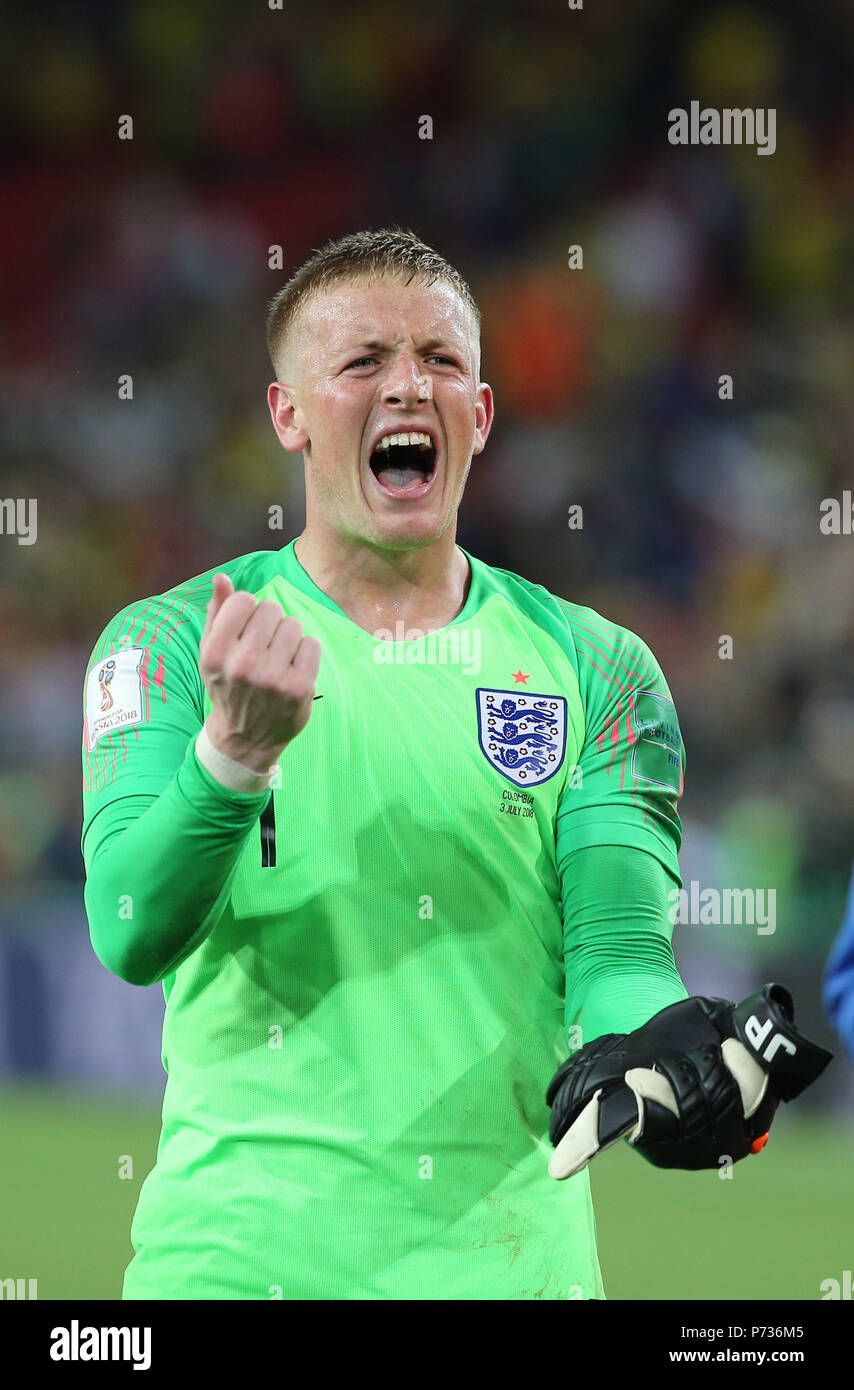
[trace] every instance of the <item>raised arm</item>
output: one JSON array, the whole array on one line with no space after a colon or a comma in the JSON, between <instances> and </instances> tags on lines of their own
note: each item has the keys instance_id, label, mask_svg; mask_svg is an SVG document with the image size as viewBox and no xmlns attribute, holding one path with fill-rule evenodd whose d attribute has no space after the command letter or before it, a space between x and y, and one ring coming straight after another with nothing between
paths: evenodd
<instances>
[{"instance_id":1,"label":"raised arm","mask_svg":"<svg viewBox=\"0 0 854 1390\"><path fill-rule=\"evenodd\" d=\"M321 646L276 604L235 589L225 573L216 575L202 630L197 607L154 599L118 616L98 641L87 676L84 739L84 824L82 847L87 873L85 900L93 949L107 968L133 984L148 985L164 978L205 939L222 915L245 842L269 800L271 772L287 745L309 721ZM206 719L204 689L212 705Z\"/></svg>"}]
</instances>

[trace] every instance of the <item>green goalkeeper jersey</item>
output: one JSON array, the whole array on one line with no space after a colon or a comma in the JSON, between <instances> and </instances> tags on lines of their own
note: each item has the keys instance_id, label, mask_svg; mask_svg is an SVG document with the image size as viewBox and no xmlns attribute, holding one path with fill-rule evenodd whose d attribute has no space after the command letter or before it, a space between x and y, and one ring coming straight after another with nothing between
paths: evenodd
<instances>
[{"instance_id":1,"label":"green goalkeeper jersey","mask_svg":"<svg viewBox=\"0 0 854 1390\"><path fill-rule=\"evenodd\" d=\"M684 754L671 692L644 641L593 612L467 554L472 575L463 610L439 633L367 633L317 587L299 563L292 543L223 564L237 588L277 602L322 643L322 657L310 721L281 757L272 792L241 795L221 786L199 761L193 745L211 706L197 664L214 570L164 594L126 607L106 626L93 651L84 692L84 851L92 942L102 961L136 983L162 982L166 1003L161 1057L167 1076L157 1161L139 1193L124 1298L495 1299L603 1297L587 1171L560 1183L549 1177L547 1084L566 1054L583 999L564 919L582 850L615 845L677 884ZM662 963L640 1000L606 984L594 1031L626 1031L685 993L672 962L669 924L658 921Z\"/></svg>"}]
</instances>

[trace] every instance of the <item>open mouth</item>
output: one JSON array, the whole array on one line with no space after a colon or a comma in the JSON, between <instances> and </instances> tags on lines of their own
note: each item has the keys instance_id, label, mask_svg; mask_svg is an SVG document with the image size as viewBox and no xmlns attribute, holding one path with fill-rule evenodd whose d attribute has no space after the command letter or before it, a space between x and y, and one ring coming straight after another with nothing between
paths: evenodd
<instances>
[{"instance_id":1,"label":"open mouth","mask_svg":"<svg viewBox=\"0 0 854 1390\"><path fill-rule=\"evenodd\" d=\"M387 492L395 493L419 492L429 484L435 473L437 458L437 451L429 435L421 432L403 432L383 437L369 459L371 470L379 483Z\"/></svg>"}]
</instances>

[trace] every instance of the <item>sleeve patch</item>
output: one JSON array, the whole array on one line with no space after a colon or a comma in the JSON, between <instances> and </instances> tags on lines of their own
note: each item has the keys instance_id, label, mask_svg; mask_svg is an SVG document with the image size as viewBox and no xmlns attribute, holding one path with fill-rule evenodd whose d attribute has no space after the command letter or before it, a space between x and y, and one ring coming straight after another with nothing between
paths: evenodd
<instances>
[{"instance_id":1,"label":"sleeve patch","mask_svg":"<svg viewBox=\"0 0 854 1390\"><path fill-rule=\"evenodd\" d=\"M633 749L632 772L635 777L662 787L678 795L680 790L682 738L675 707L672 701L651 691L637 692L632 714L636 738Z\"/></svg>"},{"instance_id":2,"label":"sleeve patch","mask_svg":"<svg viewBox=\"0 0 854 1390\"><path fill-rule=\"evenodd\" d=\"M145 693L143 687L142 668L148 649L140 647L126 647L94 664L87 678L85 703L84 734L86 748L91 752L102 737L122 728L140 723L145 719Z\"/></svg>"}]
</instances>

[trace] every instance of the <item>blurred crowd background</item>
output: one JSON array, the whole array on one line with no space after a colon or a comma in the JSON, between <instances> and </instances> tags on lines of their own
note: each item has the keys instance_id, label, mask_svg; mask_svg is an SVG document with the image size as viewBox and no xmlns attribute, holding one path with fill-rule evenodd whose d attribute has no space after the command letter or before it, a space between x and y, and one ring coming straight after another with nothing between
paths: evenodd
<instances>
[{"instance_id":1,"label":"blurred crowd background","mask_svg":"<svg viewBox=\"0 0 854 1390\"><path fill-rule=\"evenodd\" d=\"M0 1071L163 1088L158 1048L162 994L114 981L92 955L83 911L79 748L83 673L95 638L114 611L241 553L285 545L304 525L301 460L279 449L266 410L265 304L294 268L331 236L396 223L413 229L462 270L484 311L483 375L496 392L496 421L487 450L474 461L457 537L466 548L640 633L658 656L675 698L688 751L682 865L685 882L776 890L776 932L762 935L749 925L677 927L676 956L690 991L738 996L779 977L796 992L804 1027L834 1046L820 1003L820 972L841 918L854 850L854 537L821 533L821 501L854 486L851 12L844 0L772 5L588 4L582 13L556 3L403 6L393 3L210 6L188 0L26 6L6 20L0 104L6 162L0 187L0 382L3 495L38 499L38 541L29 547L1 536L0 835ZM668 110L701 105L777 109L776 152L668 144ZM853 1072L841 1061L806 1103L851 1109ZM285 506L285 533L268 530L268 507ZM133 376L133 400L119 399L120 375ZM718 398L721 375L733 376L733 400ZM583 269L568 268L570 245L583 247ZM284 270L269 268L269 247L282 246ZM133 117L133 140L117 138L123 115ZM433 118L433 139L418 139L421 116ZM583 506L583 528L567 526L572 505ZM719 657L721 636L732 637L732 660Z\"/></svg>"}]
</instances>

